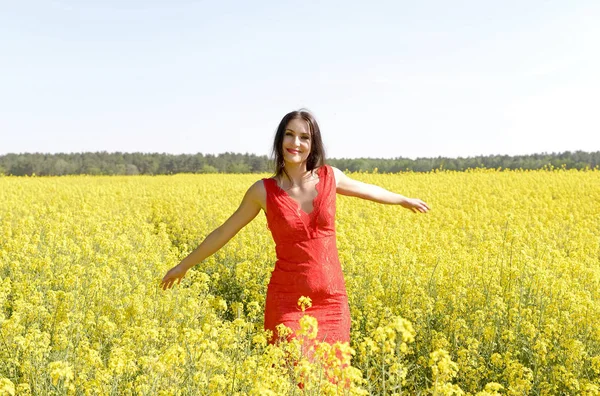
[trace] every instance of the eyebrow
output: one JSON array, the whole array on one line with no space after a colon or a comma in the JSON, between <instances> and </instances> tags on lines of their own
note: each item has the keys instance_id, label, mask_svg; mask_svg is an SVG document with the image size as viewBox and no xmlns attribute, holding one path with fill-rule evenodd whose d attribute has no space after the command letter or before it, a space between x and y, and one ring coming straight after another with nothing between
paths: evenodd
<instances>
[{"instance_id":1,"label":"eyebrow","mask_svg":"<svg viewBox=\"0 0 600 396\"><path fill-rule=\"evenodd\" d=\"M287 127L285 131L290 131L294 133L298 133L292 129L288 128ZM305 132L303 132L300 134L310 136L310 134Z\"/></svg>"}]
</instances>

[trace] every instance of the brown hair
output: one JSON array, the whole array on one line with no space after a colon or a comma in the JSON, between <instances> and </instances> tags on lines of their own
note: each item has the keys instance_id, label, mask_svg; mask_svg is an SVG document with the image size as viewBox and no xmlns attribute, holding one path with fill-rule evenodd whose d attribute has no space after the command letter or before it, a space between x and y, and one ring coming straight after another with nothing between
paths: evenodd
<instances>
[{"instance_id":1,"label":"brown hair","mask_svg":"<svg viewBox=\"0 0 600 396\"><path fill-rule=\"evenodd\" d=\"M306 166L308 171L312 171L317 168L325 164L325 150L323 144L319 127L315 118L307 109L301 109L289 113L284 116L280 122L275 135L272 152L275 173L275 177L279 177L284 173L289 177L284 167L285 164L282 149L282 145L287 125L293 119L301 119L307 122L311 137L311 151L308 157Z\"/></svg>"}]
</instances>

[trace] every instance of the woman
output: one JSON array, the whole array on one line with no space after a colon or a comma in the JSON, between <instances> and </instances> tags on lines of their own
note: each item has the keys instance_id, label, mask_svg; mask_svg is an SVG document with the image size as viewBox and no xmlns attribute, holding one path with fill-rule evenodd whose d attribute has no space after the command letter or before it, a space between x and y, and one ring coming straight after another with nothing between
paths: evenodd
<instances>
[{"instance_id":1,"label":"woman","mask_svg":"<svg viewBox=\"0 0 600 396\"><path fill-rule=\"evenodd\" d=\"M350 316L347 296L336 244L335 231L336 193L388 204L397 204L416 212L427 213L429 205L418 199L407 198L376 186L351 179L338 169L325 164L324 151L319 127L315 119L308 111L292 111L285 115L277 128L273 148L276 170L274 177L257 181L249 188L236 212L219 227L206 237L199 247L166 274L161 283L163 290L171 288L177 279L178 285L189 269L220 249L242 228L258 215L261 209L265 212L268 226L276 243L277 260L267 290L264 328L273 331L272 344L278 338L276 326L282 323L293 330L298 330L298 322L304 313L297 305L299 297L304 296L311 298L312 306L305 312L318 319L318 340L332 344L337 341L349 342Z\"/></svg>"}]
</instances>

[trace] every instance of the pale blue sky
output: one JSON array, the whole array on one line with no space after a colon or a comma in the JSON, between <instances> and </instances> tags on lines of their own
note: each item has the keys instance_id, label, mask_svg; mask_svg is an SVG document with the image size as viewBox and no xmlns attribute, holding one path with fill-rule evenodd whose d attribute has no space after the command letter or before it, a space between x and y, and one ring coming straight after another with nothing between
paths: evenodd
<instances>
[{"instance_id":1,"label":"pale blue sky","mask_svg":"<svg viewBox=\"0 0 600 396\"><path fill-rule=\"evenodd\" d=\"M83 0L38 1L22 0L0 4L0 154L27 152L67 152L100 151L190 153L248 152L268 155L277 124L286 112L302 107L312 110L319 122L329 157L428 157L600 150L600 1L593 1L320 1L115 1Z\"/></svg>"}]
</instances>

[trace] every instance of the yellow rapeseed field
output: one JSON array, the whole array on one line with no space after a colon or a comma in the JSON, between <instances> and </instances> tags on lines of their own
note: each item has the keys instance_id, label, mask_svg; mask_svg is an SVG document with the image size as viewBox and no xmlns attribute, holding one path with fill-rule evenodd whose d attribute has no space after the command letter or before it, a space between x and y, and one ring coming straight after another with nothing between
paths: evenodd
<instances>
[{"instance_id":1,"label":"yellow rapeseed field","mask_svg":"<svg viewBox=\"0 0 600 396\"><path fill-rule=\"evenodd\" d=\"M268 347L262 323L266 286L275 262L274 246L263 212L222 249L187 273L182 283L167 291L158 288L162 277L235 211L249 185L265 175L204 175L30 178L0 177L0 394L6 395L273 395L286 394L427 395L596 395L600 393L600 171L549 169L538 171L481 171L384 174L348 174L354 178L427 202L433 210L426 214L415 214L402 208L337 195L337 242L349 295L352 320L351 345L312 344L318 323L311 316L310 295L298 301L305 313L299 337L292 342Z\"/></svg>"}]
</instances>

